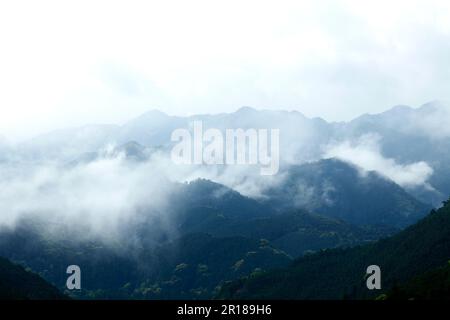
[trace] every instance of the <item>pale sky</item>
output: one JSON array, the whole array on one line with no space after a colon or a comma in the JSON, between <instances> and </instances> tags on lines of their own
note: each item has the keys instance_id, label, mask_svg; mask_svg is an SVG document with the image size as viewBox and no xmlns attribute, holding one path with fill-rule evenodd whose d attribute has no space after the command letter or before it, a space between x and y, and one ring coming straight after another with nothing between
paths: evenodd
<instances>
[{"instance_id":1,"label":"pale sky","mask_svg":"<svg viewBox=\"0 0 450 320\"><path fill-rule=\"evenodd\" d=\"M35 134L53 129L90 123L122 123L150 109L158 109L170 114L183 115L198 113L232 112L242 106L251 106L256 108L298 110L308 116L320 116L327 120L348 120L365 112L376 113L398 104L417 106L434 99L450 100L450 1L299 1L216 1L212 0L198 1L24 1L0 1L0 134L12 139L23 139Z\"/></svg>"}]
</instances>

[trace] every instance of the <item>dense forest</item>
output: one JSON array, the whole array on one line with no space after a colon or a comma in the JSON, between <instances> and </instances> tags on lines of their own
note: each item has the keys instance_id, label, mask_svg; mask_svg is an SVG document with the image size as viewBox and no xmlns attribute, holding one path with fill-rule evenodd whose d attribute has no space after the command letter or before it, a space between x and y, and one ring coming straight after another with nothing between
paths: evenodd
<instances>
[{"instance_id":1,"label":"dense forest","mask_svg":"<svg viewBox=\"0 0 450 320\"><path fill-rule=\"evenodd\" d=\"M288 267L251 276L226 284L217 297L229 299L369 299L388 297L397 298L402 297L406 298L413 297L424 298L436 296L448 289L448 263L450 255L450 202L446 201L444 206L412 226L393 236L374 243L347 249L334 249L324 250L319 253L305 256L295 261ZM374 264L380 266L382 275L382 290L368 290L366 286L366 267Z\"/></svg>"}]
</instances>

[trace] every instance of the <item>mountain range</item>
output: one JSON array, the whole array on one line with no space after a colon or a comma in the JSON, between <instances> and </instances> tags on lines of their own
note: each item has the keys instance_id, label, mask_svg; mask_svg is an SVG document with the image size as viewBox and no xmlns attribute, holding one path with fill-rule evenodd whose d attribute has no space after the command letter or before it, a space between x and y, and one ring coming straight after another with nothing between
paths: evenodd
<instances>
[{"instance_id":1,"label":"mountain range","mask_svg":"<svg viewBox=\"0 0 450 320\"><path fill-rule=\"evenodd\" d=\"M183 117L170 116L158 111L151 111L122 125L93 125L47 133L13 147L5 148L0 159L0 175L14 187L22 185L13 178L34 170L39 173L25 181L19 193L30 193L41 207L25 206L12 224L0 225L0 255L32 271L63 292L66 278L65 268L76 261L83 270L83 290L69 293L74 298L192 299L227 298L271 298L328 299L421 296L434 290L419 285L425 278L446 276L448 202L436 212L450 192L450 146L449 131L440 128L450 112L444 103L433 102L416 109L401 105L377 115L364 115L349 122L335 123L318 118L310 119L298 112L257 110L245 106L234 113ZM201 120L205 128L279 128L281 165L278 176L261 177L249 168L179 168L170 164L171 133L174 129L187 128L193 120ZM383 292L366 292L361 269L368 263L379 264L383 270ZM86 211L91 210L108 221L118 221L117 230L92 231ZM70 211L85 199L75 218L87 223L73 223L64 212L49 214L46 210ZM99 196L89 185L104 178L106 183L97 185L114 193ZM119 179L126 174L133 175L131 182ZM10 206L19 211L23 207L14 202ZM1 206L2 210L8 215L9 206ZM104 200L118 205L103 206ZM429 260L425 254L436 249Z\"/></svg>"},{"instance_id":2,"label":"mountain range","mask_svg":"<svg viewBox=\"0 0 450 320\"><path fill-rule=\"evenodd\" d=\"M373 161L384 161L385 166L395 164L406 167L418 163L426 164L431 171L424 177L417 179L398 178L403 187L423 202L429 203L435 206L440 204L450 192L450 170L447 165L450 159L449 131L445 129L436 130L435 128L449 127L444 123L450 123L450 109L445 102L432 102L415 109L405 106L398 106L379 114L366 114L348 122L328 122L320 118L308 118L296 111L286 111L256 110L249 107L243 107L235 112L211 115L195 115L187 117L170 116L157 110L150 111L121 125L88 125L84 127L60 130L41 135L22 143L14 149L23 156L30 159L44 158L73 160L84 153L95 152L111 144L119 146L133 141L145 147L169 149L173 143L170 139L172 131L179 128L189 129L193 120L202 121L204 128L216 128L220 130L240 128L246 129L253 128L281 128L280 146L281 162L287 166L320 160L326 156L333 147L346 145L357 154L360 147L376 144L374 150L379 159L357 159L355 155L347 157L341 153L336 155L344 160L358 165L365 163L373 168L363 168L367 170L375 170L392 179L396 168L386 168ZM373 137L372 142L368 142L361 137Z\"/></svg>"},{"instance_id":3,"label":"mountain range","mask_svg":"<svg viewBox=\"0 0 450 320\"><path fill-rule=\"evenodd\" d=\"M197 180L189 183L176 185L171 196L176 200L164 217L171 222L169 227L156 216L144 212L124 227L124 234L113 242L106 242L99 238L83 239L84 230L67 229L65 225L52 225L52 233L48 233L49 222L42 218L24 218L13 228L1 228L0 233L0 255L27 266L63 291L66 277L65 268L75 260L82 269L84 287L78 298L157 298L161 299L178 298L211 298L222 283L251 273L286 266L295 258L324 248L347 247L374 241L397 230L386 226L356 226L346 222L293 208L285 212L279 212L272 207L242 195L222 185L206 180Z\"/></svg>"}]
</instances>

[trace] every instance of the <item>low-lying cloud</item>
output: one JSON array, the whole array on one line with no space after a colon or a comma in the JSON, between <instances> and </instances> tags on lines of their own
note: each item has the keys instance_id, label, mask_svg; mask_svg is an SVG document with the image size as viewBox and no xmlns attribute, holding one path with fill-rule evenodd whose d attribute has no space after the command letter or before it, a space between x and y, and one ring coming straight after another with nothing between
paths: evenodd
<instances>
[{"instance_id":1,"label":"low-lying cloud","mask_svg":"<svg viewBox=\"0 0 450 320\"><path fill-rule=\"evenodd\" d=\"M423 185L427 185L427 181L433 173L433 169L426 162L422 161L409 164L399 164L394 159L383 157L380 146L380 135L369 134L362 136L354 142L348 141L333 145L329 145L325 149L324 157L329 158L333 157L345 161L352 163L367 171L376 171L389 178L401 186L406 187L413 187Z\"/></svg>"},{"instance_id":2,"label":"low-lying cloud","mask_svg":"<svg viewBox=\"0 0 450 320\"><path fill-rule=\"evenodd\" d=\"M111 236L115 235L122 225L134 217L137 213L151 215L164 211L167 206L169 194L172 187L168 180L154 168L151 162L139 163L129 163L122 154L115 157L103 157L91 162L78 164L73 166L49 164L41 164L33 166L4 164L0 165L0 225L14 226L17 221L23 216L36 216L57 225L84 226L92 234Z\"/></svg>"}]
</instances>

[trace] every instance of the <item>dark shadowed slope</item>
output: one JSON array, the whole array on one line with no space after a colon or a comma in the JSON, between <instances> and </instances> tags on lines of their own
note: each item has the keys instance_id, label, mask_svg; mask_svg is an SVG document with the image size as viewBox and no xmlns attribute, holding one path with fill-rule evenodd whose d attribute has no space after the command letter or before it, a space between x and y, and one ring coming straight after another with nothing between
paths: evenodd
<instances>
[{"instance_id":1,"label":"dark shadowed slope","mask_svg":"<svg viewBox=\"0 0 450 320\"><path fill-rule=\"evenodd\" d=\"M5 259L0 257L0 300L47 299L66 299L66 297L62 294L53 286L48 283L38 275L27 271L22 267L12 263Z\"/></svg>"},{"instance_id":2,"label":"dark shadowed slope","mask_svg":"<svg viewBox=\"0 0 450 320\"><path fill-rule=\"evenodd\" d=\"M385 295L378 296L378 299L396 300L450 300L450 260L447 265L427 272L416 277L401 286L395 286Z\"/></svg>"},{"instance_id":3,"label":"dark shadowed slope","mask_svg":"<svg viewBox=\"0 0 450 320\"><path fill-rule=\"evenodd\" d=\"M400 285L421 274L432 270L446 264L450 257L450 202L446 202L444 206L409 228L392 237L368 245L347 249L328 250L299 259L288 268L270 272L260 275L236 281L225 286L220 294L221 298L263 298L286 299L336 299L349 298L354 299L373 298L389 290L395 285ZM366 287L365 278L366 267L373 264L379 265L382 272L382 290L369 291Z\"/></svg>"}]
</instances>

